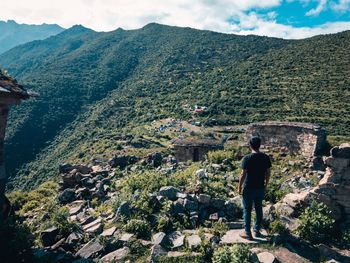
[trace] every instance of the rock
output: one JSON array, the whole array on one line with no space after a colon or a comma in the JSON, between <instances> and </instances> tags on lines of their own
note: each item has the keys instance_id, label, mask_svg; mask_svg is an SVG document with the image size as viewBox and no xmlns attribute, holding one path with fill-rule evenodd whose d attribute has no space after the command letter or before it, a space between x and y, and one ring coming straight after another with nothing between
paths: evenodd
<instances>
[{"instance_id":1,"label":"rock","mask_svg":"<svg viewBox=\"0 0 350 263\"><path fill-rule=\"evenodd\" d=\"M339 158L341 158L350 159L350 144L348 143L344 143L339 146L332 148L330 152L332 157Z\"/></svg>"},{"instance_id":2,"label":"rock","mask_svg":"<svg viewBox=\"0 0 350 263\"><path fill-rule=\"evenodd\" d=\"M108 254L101 258L100 262L117 262L124 259L130 253L130 249L128 247L125 247L118 249Z\"/></svg>"},{"instance_id":3,"label":"rock","mask_svg":"<svg viewBox=\"0 0 350 263\"><path fill-rule=\"evenodd\" d=\"M156 153L151 154L149 160L150 158L151 164L153 167L157 167L161 166L163 158L161 154L158 152L154 152Z\"/></svg>"},{"instance_id":4,"label":"rock","mask_svg":"<svg viewBox=\"0 0 350 263\"><path fill-rule=\"evenodd\" d=\"M69 215L71 216L76 215L81 212L82 212L84 206L81 204L76 206L75 206L69 209Z\"/></svg>"},{"instance_id":5,"label":"rock","mask_svg":"<svg viewBox=\"0 0 350 263\"><path fill-rule=\"evenodd\" d=\"M337 252L328 246L324 244L320 244L319 246L318 244L318 250L321 257L321 258L328 259L326 260L337 258Z\"/></svg>"},{"instance_id":6,"label":"rock","mask_svg":"<svg viewBox=\"0 0 350 263\"><path fill-rule=\"evenodd\" d=\"M219 214L218 213L214 213L209 216L209 220L214 221L218 221L219 219Z\"/></svg>"},{"instance_id":7,"label":"rock","mask_svg":"<svg viewBox=\"0 0 350 263\"><path fill-rule=\"evenodd\" d=\"M129 241L134 235L135 234L127 233L123 233L118 240L119 241L123 243L125 243Z\"/></svg>"},{"instance_id":8,"label":"rock","mask_svg":"<svg viewBox=\"0 0 350 263\"><path fill-rule=\"evenodd\" d=\"M224 203L224 209L225 213L227 216L229 220L233 220L241 217L241 216L243 212L241 206L237 204L237 200L233 199L230 199Z\"/></svg>"},{"instance_id":9,"label":"rock","mask_svg":"<svg viewBox=\"0 0 350 263\"><path fill-rule=\"evenodd\" d=\"M74 169L72 165L67 163L63 163L65 164L60 164L59 167L59 173L67 173L71 171L73 169Z\"/></svg>"},{"instance_id":10,"label":"rock","mask_svg":"<svg viewBox=\"0 0 350 263\"><path fill-rule=\"evenodd\" d=\"M75 190L73 189L67 188L69 189L65 189L62 193L59 194L58 199L60 203L65 204L70 203L75 200Z\"/></svg>"},{"instance_id":11,"label":"rock","mask_svg":"<svg viewBox=\"0 0 350 263\"><path fill-rule=\"evenodd\" d=\"M117 228L113 226L113 227L107 229L102 232L101 236L108 237L114 236L112 235L115 233L116 229Z\"/></svg>"},{"instance_id":12,"label":"rock","mask_svg":"<svg viewBox=\"0 0 350 263\"><path fill-rule=\"evenodd\" d=\"M185 199L184 202L184 206L187 211L192 212L197 210L198 208L198 203L194 201L191 201L187 199Z\"/></svg>"},{"instance_id":13,"label":"rock","mask_svg":"<svg viewBox=\"0 0 350 263\"><path fill-rule=\"evenodd\" d=\"M185 199L189 196L188 195L184 193L177 193L176 197L178 198Z\"/></svg>"},{"instance_id":14,"label":"rock","mask_svg":"<svg viewBox=\"0 0 350 263\"><path fill-rule=\"evenodd\" d=\"M285 248L281 247L274 251L274 255L278 261L278 262L289 263L303 263L307 262L307 260L297 254L292 252Z\"/></svg>"},{"instance_id":15,"label":"rock","mask_svg":"<svg viewBox=\"0 0 350 263\"><path fill-rule=\"evenodd\" d=\"M226 232L226 233L222 238L220 244L226 245L230 244L243 243L253 243L251 244L258 243L266 242L268 241L264 238L254 238L254 240L249 240L241 238L239 235L244 230L240 229L234 229ZM262 233L265 234L267 233Z\"/></svg>"},{"instance_id":16,"label":"rock","mask_svg":"<svg viewBox=\"0 0 350 263\"><path fill-rule=\"evenodd\" d=\"M257 256L260 263L276 263L278 262L274 255L272 253L266 252L260 252L262 253L258 253Z\"/></svg>"},{"instance_id":17,"label":"rock","mask_svg":"<svg viewBox=\"0 0 350 263\"><path fill-rule=\"evenodd\" d=\"M71 233L67 238L66 241L65 241L68 246L73 247L77 245L79 241L83 238L83 235L77 232L75 232Z\"/></svg>"},{"instance_id":18,"label":"rock","mask_svg":"<svg viewBox=\"0 0 350 263\"><path fill-rule=\"evenodd\" d=\"M93 239L83 246L76 254L76 256L77 256L88 259L96 256L102 252L104 248L101 244L97 239Z\"/></svg>"},{"instance_id":19,"label":"rock","mask_svg":"<svg viewBox=\"0 0 350 263\"><path fill-rule=\"evenodd\" d=\"M177 193L181 192L180 191L179 189L172 186L163 186L165 187L161 187L161 189L159 191L159 195L168 198L170 200L175 201L177 198Z\"/></svg>"},{"instance_id":20,"label":"rock","mask_svg":"<svg viewBox=\"0 0 350 263\"><path fill-rule=\"evenodd\" d=\"M200 169L196 171L196 175L197 179L201 181L207 179L208 177L207 173L205 169Z\"/></svg>"},{"instance_id":21,"label":"rock","mask_svg":"<svg viewBox=\"0 0 350 263\"><path fill-rule=\"evenodd\" d=\"M312 166L312 169L318 171L325 171L325 169L326 167L322 157L320 156L316 156L314 157L313 157L311 162Z\"/></svg>"},{"instance_id":22,"label":"rock","mask_svg":"<svg viewBox=\"0 0 350 263\"><path fill-rule=\"evenodd\" d=\"M224 209L225 201L225 200L218 198L212 198L211 201L211 206L216 209Z\"/></svg>"},{"instance_id":23,"label":"rock","mask_svg":"<svg viewBox=\"0 0 350 263\"><path fill-rule=\"evenodd\" d=\"M187 239L188 246L191 250L195 250L197 248L201 245L201 237L200 239L199 235L190 235L192 236L188 236Z\"/></svg>"},{"instance_id":24,"label":"rock","mask_svg":"<svg viewBox=\"0 0 350 263\"><path fill-rule=\"evenodd\" d=\"M125 201L121 203L117 210L116 217L116 219L120 219L118 218L122 217L128 218L130 216L131 210L130 212L130 207L128 202Z\"/></svg>"},{"instance_id":25,"label":"rock","mask_svg":"<svg viewBox=\"0 0 350 263\"><path fill-rule=\"evenodd\" d=\"M181 214L185 212L185 209L183 203L184 203L183 201L179 201L180 199L179 200L171 204L170 211L170 212L172 215L176 215Z\"/></svg>"},{"instance_id":26,"label":"rock","mask_svg":"<svg viewBox=\"0 0 350 263\"><path fill-rule=\"evenodd\" d=\"M167 253L167 258L176 258L174 259L175 261L177 257L179 261L184 258L185 258L189 261L186 262L198 262L196 261L192 261L198 257L202 256L201 255L200 253L196 253L192 252L191 253L187 252L173 251L171 251Z\"/></svg>"},{"instance_id":27,"label":"rock","mask_svg":"<svg viewBox=\"0 0 350 263\"><path fill-rule=\"evenodd\" d=\"M204 194L199 194L197 198L198 202L202 204L207 205L210 203L211 197L210 195Z\"/></svg>"},{"instance_id":28,"label":"rock","mask_svg":"<svg viewBox=\"0 0 350 263\"><path fill-rule=\"evenodd\" d=\"M175 250L179 249L184 246L184 244L185 236L180 233L182 232L178 231L176 231L167 236L167 237L170 242L171 246L172 249Z\"/></svg>"},{"instance_id":29,"label":"rock","mask_svg":"<svg viewBox=\"0 0 350 263\"><path fill-rule=\"evenodd\" d=\"M213 164L210 166L216 170L221 170L222 166L219 164Z\"/></svg>"},{"instance_id":30,"label":"rock","mask_svg":"<svg viewBox=\"0 0 350 263\"><path fill-rule=\"evenodd\" d=\"M87 233L93 233L97 234L101 233L102 229L103 229L102 220L103 219L99 218L90 223L83 226L83 230Z\"/></svg>"},{"instance_id":31,"label":"rock","mask_svg":"<svg viewBox=\"0 0 350 263\"><path fill-rule=\"evenodd\" d=\"M57 237L59 233L59 229L56 227L51 227L41 232L40 235L43 246L48 247L46 246L51 246L55 244L57 240Z\"/></svg>"},{"instance_id":32,"label":"rock","mask_svg":"<svg viewBox=\"0 0 350 263\"><path fill-rule=\"evenodd\" d=\"M151 253L149 262L155 262L157 258L161 256L165 256L167 253L167 251L160 245L154 245L151 249Z\"/></svg>"},{"instance_id":33,"label":"rock","mask_svg":"<svg viewBox=\"0 0 350 263\"><path fill-rule=\"evenodd\" d=\"M163 232L159 232L155 234L152 237L152 241L154 245L158 245L165 246L166 244L166 234Z\"/></svg>"}]
</instances>

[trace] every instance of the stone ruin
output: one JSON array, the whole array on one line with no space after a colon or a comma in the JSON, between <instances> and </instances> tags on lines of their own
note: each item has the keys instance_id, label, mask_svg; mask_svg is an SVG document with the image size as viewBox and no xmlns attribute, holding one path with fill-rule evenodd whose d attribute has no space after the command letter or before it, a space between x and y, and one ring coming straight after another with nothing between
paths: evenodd
<instances>
[{"instance_id":1,"label":"stone ruin","mask_svg":"<svg viewBox=\"0 0 350 263\"><path fill-rule=\"evenodd\" d=\"M209 151L220 150L224 148L222 143L217 140L211 139L201 139L203 140L197 139L177 139L172 142L174 153L176 159L181 162L185 162L191 160L195 162L204 160L206 155Z\"/></svg>"},{"instance_id":2,"label":"stone ruin","mask_svg":"<svg viewBox=\"0 0 350 263\"><path fill-rule=\"evenodd\" d=\"M293 154L301 154L306 157L310 157L318 155L321 153L326 143L326 131L317 125L307 123L295 122L266 121L266 122L253 123L248 126L246 133L246 141L252 136L259 136L262 140L262 145L268 147L281 148Z\"/></svg>"}]
</instances>

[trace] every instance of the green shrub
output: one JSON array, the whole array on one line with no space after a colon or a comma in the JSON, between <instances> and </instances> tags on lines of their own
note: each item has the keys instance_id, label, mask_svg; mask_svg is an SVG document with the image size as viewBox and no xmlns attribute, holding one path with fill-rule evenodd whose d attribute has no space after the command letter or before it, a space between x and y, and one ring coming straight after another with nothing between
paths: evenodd
<instances>
[{"instance_id":1,"label":"green shrub","mask_svg":"<svg viewBox=\"0 0 350 263\"><path fill-rule=\"evenodd\" d=\"M265 193L265 200L273 204L277 203L279 201L286 195L291 192L291 189L287 188L283 189L281 189L282 180L276 180L275 178L271 177Z\"/></svg>"},{"instance_id":2,"label":"green shrub","mask_svg":"<svg viewBox=\"0 0 350 263\"><path fill-rule=\"evenodd\" d=\"M207 154L207 158L211 163L220 164L226 159L232 161L233 161L235 156L235 152L233 151L222 150L220 151L212 151Z\"/></svg>"},{"instance_id":3,"label":"green shrub","mask_svg":"<svg viewBox=\"0 0 350 263\"><path fill-rule=\"evenodd\" d=\"M124 227L124 230L127 232L135 234L137 238L139 238L150 239L151 233L151 228L147 221L135 219L131 219Z\"/></svg>"},{"instance_id":4,"label":"green shrub","mask_svg":"<svg viewBox=\"0 0 350 263\"><path fill-rule=\"evenodd\" d=\"M230 247L226 246L222 247L220 247L216 250L214 252L212 260L213 263L245 263L258 262L256 258L252 252L250 251L249 246L236 244Z\"/></svg>"},{"instance_id":5,"label":"green shrub","mask_svg":"<svg viewBox=\"0 0 350 263\"><path fill-rule=\"evenodd\" d=\"M317 203L314 199L310 206L306 208L299 218L299 225L297 229L297 233L298 233L300 237L310 241L314 243L318 243L330 240L335 221L335 220L331 218L330 213L331 213L325 204L321 203Z\"/></svg>"},{"instance_id":6,"label":"green shrub","mask_svg":"<svg viewBox=\"0 0 350 263\"><path fill-rule=\"evenodd\" d=\"M278 219L271 222L269 232L271 234L276 234L282 236L288 236L290 233L289 229L283 224L281 220Z\"/></svg>"},{"instance_id":7,"label":"green shrub","mask_svg":"<svg viewBox=\"0 0 350 263\"><path fill-rule=\"evenodd\" d=\"M222 237L229 229L227 225L223 222L214 222L211 229L213 234L217 236Z\"/></svg>"}]
</instances>

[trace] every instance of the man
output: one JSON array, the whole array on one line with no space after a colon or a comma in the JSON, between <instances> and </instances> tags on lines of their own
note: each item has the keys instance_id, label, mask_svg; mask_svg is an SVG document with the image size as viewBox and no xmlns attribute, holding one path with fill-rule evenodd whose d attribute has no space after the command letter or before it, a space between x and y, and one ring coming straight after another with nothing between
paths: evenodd
<instances>
[{"instance_id":1,"label":"man","mask_svg":"<svg viewBox=\"0 0 350 263\"><path fill-rule=\"evenodd\" d=\"M248 239L252 239L251 228L251 215L253 204L254 204L256 215L256 221L254 227L254 237L262 237L260 230L263 216L262 203L264 198L265 190L269 181L270 175L271 162L269 156L259 151L261 143L261 139L258 137L252 137L249 141L249 145L252 152L244 157L241 164L242 171L240 177L238 190L241 195L242 193L242 200L244 216L244 231L239 235L243 238ZM242 190L242 185L243 187L243 193Z\"/></svg>"}]
</instances>

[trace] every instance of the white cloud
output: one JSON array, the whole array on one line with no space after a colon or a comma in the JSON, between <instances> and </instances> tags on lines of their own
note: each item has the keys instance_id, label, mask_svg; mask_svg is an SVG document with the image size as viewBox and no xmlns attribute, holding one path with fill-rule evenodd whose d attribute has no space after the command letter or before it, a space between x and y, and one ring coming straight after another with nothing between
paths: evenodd
<instances>
[{"instance_id":1,"label":"white cloud","mask_svg":"<svg viewBox=\"0 0 350 263\"><path fill-rule=\"evenodd\" d=\"M275 20L276 12L269 12L263 16L258 14L258 10L264 10L281 5L283 0L170 0L62 0L58 1L38 0L0 0L0 20L14 19L18 22L35 24L48 23L57 23L65 27L69 27L75 24L80 24L98 31L108 31L121 27L125 29L132 29L139 28L150 22L156 22L164 24L197 28L229 33L248 34L255 34L288 38L301 38L311 36L315 34L332 32L336 29L341 31L349 28L347 23L326 24L316 28L300 28L279 24ZM305 3L313 0L299 0ZM316 6L315 13L323 11L318 11ZM251 8L257 12L250 12ZM346 2L350 0L339 0Z\"/></svg>"},{"instance_id":2,"label":"white cloud","mask_svg":"<svg viewBox=\"0 0 350 263\"><path fill-rule=\"evenodd\" d=\"M317 7L310 10L306 13L306 16L316 16L320 14L326 7L327 3L327 0L320 0L317 6L315 6Z\"/></svg>"},{"instance_id":3,"label":"white cloud","mask_svg":"<svg viewBox=\"0 0 350 263\"><path fill-rule=\"evenodd\" d=\"M350 0L339 0L339 2L338 3L334 3L334 1L331 5L332 10L339 12L345 12L349 10L350 10Z\"/></svg>"}]
</instances>

